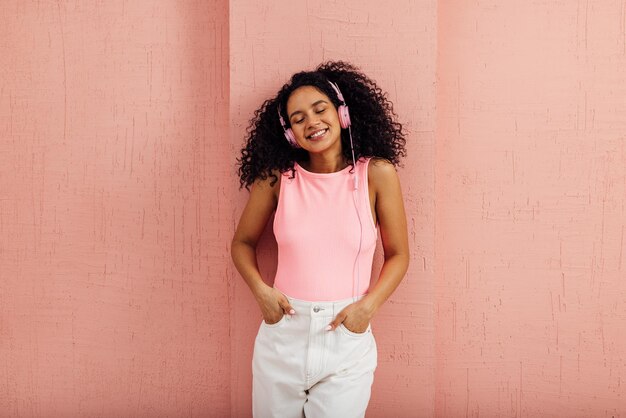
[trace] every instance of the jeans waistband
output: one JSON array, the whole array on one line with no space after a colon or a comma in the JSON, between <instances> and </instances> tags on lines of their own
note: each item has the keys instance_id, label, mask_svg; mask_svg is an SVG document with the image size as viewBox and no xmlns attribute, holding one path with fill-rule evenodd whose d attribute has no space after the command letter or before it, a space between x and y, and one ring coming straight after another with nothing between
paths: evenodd
<instances>
[{"instance_id":1,"label":"jeans waistband","mask_svg":"<svg viewBox=\"0 0 626 418\"><path fill-rule=\"evenodd\" d=\"M363 298L366 295L362 295L334 301L310 301L294 298L283 293L290 303L290 304L296 312L296 315L304 315L317 316L321 315L326 316L334 316L347 306L350 304Z\"/></svg>"}]
</instances>

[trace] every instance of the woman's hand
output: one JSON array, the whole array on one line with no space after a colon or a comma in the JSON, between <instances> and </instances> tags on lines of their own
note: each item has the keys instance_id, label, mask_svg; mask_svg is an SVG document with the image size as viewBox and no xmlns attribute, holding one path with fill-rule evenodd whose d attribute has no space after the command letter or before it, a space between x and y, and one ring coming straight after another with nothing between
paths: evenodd
<instances>
[{"instance_id":1,"label":"woman's hand","mask_svg":"<svg viewBox=\"0 0 626 418\"><path fill-rule=\"evenodd\" d=\"M281 292L274 288L269 286L267 286L255 296L262 312L263 318L266 324L274 324L281 320L284 314L295 314L295 311L289 303L288 299Z\"/></svg>"},{"instance_id":2,"label":"woman's hand","mask_svg":"<svg viewBox=\"0 0 626 418\"><path fill-rule=\"evenodd\" d=\"M327 328L327 330L334 330L342 323L350 331L356 333L364 333L367 329L370 321L374 314L374 312L370 305L363 300L360 300L347 306L341 311L337 315Z\"/></svg>"}]
</instances>

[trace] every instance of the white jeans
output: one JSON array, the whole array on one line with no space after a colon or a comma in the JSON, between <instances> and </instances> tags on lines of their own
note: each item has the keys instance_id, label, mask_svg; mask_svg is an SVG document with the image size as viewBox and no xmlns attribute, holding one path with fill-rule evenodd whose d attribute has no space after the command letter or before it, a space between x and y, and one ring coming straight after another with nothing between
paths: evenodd
<instances>
[{"instance_id":1,"label":"white jeans","mask_svg":"<svg viewBox=\"0 0 626 418\"><path fill-rule=\"evenodd\" d=\"M252 363L253 385L253 418L322 418L339 417L343 418L364 417L370 397L374 374L377 364L377 348L370 324L364 333L351 332L342 324L334 330L328 331L324 329L342 309L353 302L353 298L328 302L313 302L296 299L285 295L296 312L292 315L285 314L276 324L261 323L255 340Z\"/></svg>"}]
</instances>

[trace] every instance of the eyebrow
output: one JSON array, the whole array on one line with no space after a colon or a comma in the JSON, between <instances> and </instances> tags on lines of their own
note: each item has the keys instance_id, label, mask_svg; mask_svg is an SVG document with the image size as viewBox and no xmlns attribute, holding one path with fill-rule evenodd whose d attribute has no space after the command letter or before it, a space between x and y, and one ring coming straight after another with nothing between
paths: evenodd
<instances>
[{"instance_id":1,"label":"eyebrow","mask_svg":"<svg viewBox=\"0 0 626 418\"><path fill-rule=\"evenodd\" d=\"M325 100L321 99L312 104L311 107L313 107L321 103L327 103ZM299 113L303 113L302 111L298 110L289 115L289 119L290 119L295 115Z\"/></svg>"}]
</instances>

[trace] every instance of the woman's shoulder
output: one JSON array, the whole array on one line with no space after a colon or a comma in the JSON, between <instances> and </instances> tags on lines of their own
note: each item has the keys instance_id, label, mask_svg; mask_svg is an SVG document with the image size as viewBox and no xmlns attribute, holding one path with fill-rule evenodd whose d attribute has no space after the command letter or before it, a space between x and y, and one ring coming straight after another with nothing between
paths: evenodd
<instances>
[{"instance_id":1,"label":"woman's shoulder","mask_svg":"<svg viewBox=\"0 0 626 418\"><path fill-rule=\"evenodd\" d=\"M268 198L270 198L274 201L274 205L277 204L280 187L281 178L282 176L279 169L270 169L268 174L266 174L264 178L260 177L254 181L253 187L257 194L264 195Z\"/></svg>"},{"instance_id":2,"label":"woman's shoulder","mask_svg":"<svg viewBox=\"0 0 626 418\"><path fill-rule=\"evenodd\" d=\"M277 203L279 197L280 187L283 175L278 168L274 168L270 170L271 174L267 177L273 182L275 177L278 179L272 186L273 193Z\"/></svg>"},{"instance_id":3,"label":"woman's shoulder","mask_svg":"<svg viewBox=\"0 0 626 418\"><path fill-rule=\"evenodd\" d=\"M377 190L386 186L397 179L397 175L396 168L390 160L380 157L371 157L368 166L368 182Z\"/></svg>"},{"instance_id":4,"label":"woman's shoulder","mask_svg":"<svg viewBox=\"0 0 626 418\"><path fill-rule=\"evenodd\" d=\"M392 174L397 172L396 171L395 167L391 161L385 158L381 157L371 157L368 166L368 174L373 174L379 176L383 176Z\"/></svg>"}]
</instances>

